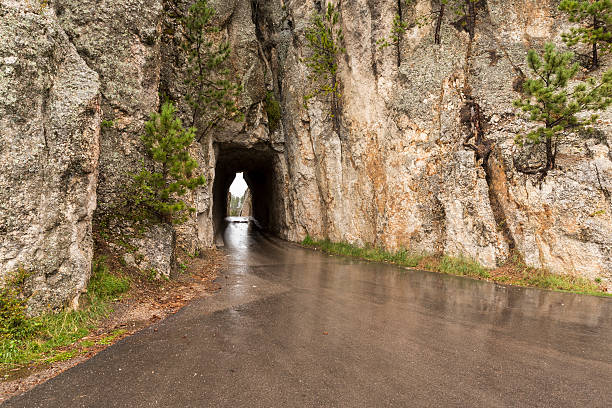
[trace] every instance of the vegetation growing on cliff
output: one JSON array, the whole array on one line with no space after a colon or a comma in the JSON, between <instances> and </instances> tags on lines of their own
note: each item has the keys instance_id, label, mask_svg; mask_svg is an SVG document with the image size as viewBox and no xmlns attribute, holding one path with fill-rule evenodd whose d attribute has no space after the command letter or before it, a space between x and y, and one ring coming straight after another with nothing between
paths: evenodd
<instances>
[{"instance_id":1,"label":"vegetation growing on cliff","mask_svg":"<svg viewBox=\"0 0 612 408\"><path fill-rule=\"evenodd\" d=\"M530 167L517 164L518 171L528 174L540 174L543 179L554 167L559 145L569 134L587 130L598 118L594 112L606 109L612 102L612 70L606 72L600 80L589 78L574 84L570 84L580 70L578 64L572 64L573 54L558 52L553 44L547 43L542 57L534 50L529 51L527 60L532 76L524 82L524 93L526 98L514 101L515 106L527 114L529 119L536 124L536 128L525 134L518 135L516 139L518 144L545 145L546 158L543 163Z\"/></svg>"},{"instance_id":2,"label":"vegetation growing on cliff","mask_svg":"<svg viewBox=\"0 0 612 408\"><path fill-rule=\"evenodd\" d=\"M336 123L339 112L339 99L341 95L337 76L339 59L342 54L346 52L343 46L344 36L342 29L338 27L340 15L338 10L334 3L329 3L325 13L315 13L310 25L306 31L306 46L310 51L310 55L304 59L307 66L310 70L309 78L312 84L311 91L305 97L306 102L315 97L322 96L329 99L331 106L331 114Z\"/></svg>"},{"instance_id":3,"label":"vegetation growing on cliff","mask_svg":"<svg viewBox=\"0 0 612 408\"><path fill-rule=\"evenodd\" d=\"M380 39L378 41L379 46L383 48L393 45L398 47L398 53L401 39L411 25L422 27L432 24L434 24L434 44L438 45L441 44L441 34L442 24L448 13L458 19L452 24L459 29L465 29L473 38L474 34L477 13L476 10L481 0L440 0L437 5L432 5L432 10L424 14L416 14L411 24L404 20L404 7L416 7L417 0L399 0L397 7L397 13L394 18L392 28L389 37Z\"/></svg>"},{"instance_id":4,"label":"vegetation growing on cliff","mask_svg":"<svg viewBox=\"0 0 612 408\"><path fill-rule=\"evenodd\" d=\"M226 63L231 51L229 42L223 41L219 33L219 28L212 21L216 11L208 4L208 0L196 0L190 7L188 11L181 21L184 33L184 40L182 47L187 59L187 77L186 81L187 89L186 100L192 109L191 126L199 126L198 141L226 119L242 120L243 116L235 101L242 91L242 87L234 81Z\"/></svg>"},{"instance_id":5,"label":"vegetation growing on cliff","mask_svg":"<svg viewBox=\"0 0 612 408\"><path fill-rule=\"evenodd\" d=\"M276 98L273 92L268 92L266 96L265 103L265 108L268 119L268 126L270 131L274 132L280 127L281 119L281 107L279 102Z\"/></svg>"},{"instance_id":6,"label":"vegetation growing on cliff","mask_svg":"<svg viewBox=\"0 0 612 408\"><path fill-rule=\"evenodd\" d=\"M404 249L394 252L390 252L380 248L372 247L359 247L346 243L339 243L326 240L315 240L308 235L302 242L304 246L320 250L329 254L353 257L371 261L389 263L410 268L415 268L452 275L463 276L505 284L579 293L600 296L612 296L597 281L593 282L585 278L562 274L554 274L544 270L529 267L517 259L511 259L503 266L493 270L484 267L474 260L464 257L454 257L443 255L435 256L412 252Z\"/></svg>"},{"instance_id":7,"label":"vegetation growing on cliff","mask_svg":"<svg viewBox=\"0 0 612 408\"><path fill-rule=\"evenodd\" d=\"M394 46L399 48L401 39L406 32L410 25L402 19L402 4L401 0L398 4L398 11L394 18L390 34L388 38L383 38L378 40L377 43L381 48L385 48L390 46ZM406 0L407 5L411 0Z\"/></svg>"},{"instance_id":8,"label":"vegetation growing on cliff","mask_svg":"<svg viewBox=\"0 0 612 408\"><path fill-rule=\"evenodd\" d=\"M137 186L133 204L134 209L140 209L167 222L174 223L183 223L195 209L188 207L182 198L186 193L204 185L206 181L204 176L193 175L199 163L189 154L189 149L195 138L195 128L184 129L181 120L176 117L176 109L171 102L165 102L162 107L160 113L153 113L150 120L145 124L145 133L141 138L146 148L147 153L156 165L154 170L144 169L134 177Z\"/></svg>"},{"instance_id":9,"label":"vegetation growing on cliff","mask_svg":"<svg viewBox=\"0 0 612 408\"><path fill-rule=\"evenodd\" d=\"M213 129L226 120L242 120L243 116L236 103L236 99L242 91L242 87L234 81L226 63L230 53L229 43L223 40L218 27L212 22L216 11L209 4L208 0L196 0L180 20L184 40L181 46L187 60L185 101L191 107L190 128L184 129L174 104L168 100L162 105L160 113L153 113L149 122L145 126L145 134L141 137L148 155L154 163L154 170L144 169L134 177L135 183L134 192L128 200L131 212L136 214L138 219L158 219L170 223L179 224L185 222L195 209L188 206L182 198L187 192L192 191L205 184L204 176L193 175L199 163L189 154L190 145L196 140L200 141ZM195 125L202 126L198 130Z\"/></svg>"},{"instance_id":10,"label":"vegetation growing on cliff","mask_svg":"<svg viewBox=\"0 0 612 408\"><path fill-rule=\"evenodd\" d=\"M591 68L599 67L601 54L609 53L612 49L612 0L562 0L559 6L559 10L567 13L570 22L579 24L579 26L571 28L570 31L563 34L563 40L569 47L581 43L591 47Z\"/></svg>"}]
</instances>

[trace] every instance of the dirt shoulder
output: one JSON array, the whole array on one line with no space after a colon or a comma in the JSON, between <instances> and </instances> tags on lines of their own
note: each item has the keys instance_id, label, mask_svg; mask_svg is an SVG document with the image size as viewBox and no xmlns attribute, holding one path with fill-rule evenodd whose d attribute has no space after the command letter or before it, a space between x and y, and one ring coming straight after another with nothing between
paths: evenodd
<instances>
[{"instance_id":1,"label":"dirt shoulder","mask_svg":"<svg viewBox=\"0 0 612 408\"><path fill-rule=\"evenodd\" d=\"M130 276L131 289L111 304L112 311L108 316L97 323L95 329L75 343L59 350L65 358L49 363L34 363L30 365L11 368L0 373L0 403L13 396L23 393L36 386L89 359L116 342L177 312L190 301L196 298L208 296L221 288L215 281L219 273L225 266L225 257L222 251L208 250L193 258L183 254L180 258L184 270L168 281L152 281L136 271L130 271L123 267L121 272ZM108 260L110 268L117 267L120 261L110 256ZM102 248L103 254L106 248Z\"/></svg>"}]
</instances>

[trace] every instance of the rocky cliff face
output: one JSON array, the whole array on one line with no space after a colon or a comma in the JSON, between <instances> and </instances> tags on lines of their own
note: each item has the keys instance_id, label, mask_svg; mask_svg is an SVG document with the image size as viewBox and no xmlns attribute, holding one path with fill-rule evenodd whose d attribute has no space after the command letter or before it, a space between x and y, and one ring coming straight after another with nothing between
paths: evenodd
<instances>
[{"instance_id":1,"label":"rocky cliff face","mask_svg":"<svg viewBox=\"0 0 612 408\"><path fill-rule=\"evenodd\" d=\"M516 84L527 71L524 61L527 50L552 40L560 44L560 33L568 28L557 11L558 1L479 1L473 37L457 20L456 16L449 12L441 24L441 44L434 44L434 25L413 28L400 40L400 47L379 48L375 41L388 35L397 9L397 1L355 1L341 3L341 24L345 34L346 55L341 64L339 77L342 87L340 131L334 132L325 114L329 109L314 101L304 110L301 97L307 92L306 70L300 58L306 54L302 33L318 2L286 2L286 20L291 22L292 43L282 42L283 32L277 32L280 64L288 170L290 175L289 193L293 217L288 239L301 239L306 233L359 243L468 255L491 267L507 258L511 249L516 249L530 265L592 277L612 278L612 233L610 191L612 179L610 112L604 113L599 136L587 140L577 139L561 147L557 169L542 181L517 171L516 161L523 160L524 151L514 143L514 136L528 127L516 114L511 102L520 96ZM428 13L436 2L422 1L401 10L404 17Z\"/></svg>"},{"instance_id":2,"label":"rocky cliff face","mask_svg":"<svg viewBox=\"0 0 612 408\"><path fill-rule=\"evenodd\" d=\"M0 277L5 279L20 271L28 276L25 289L31 300L32 312L70 302L77 303L80 292L86 287L93 255L92 218L95 207L99 156L100 106L100 84L98 74L87 66L48 8L33 8L20 2L2 2L0 10L0 106Z\"/></svg>"},{"instance_id":3,"label":"rocky cliff face","mask_svg":"<svg viewBox=\"0 0 612 408\"><path fill-rule=\"evenodd\" d=\"M308 53L303 34L314 12L326 6L325 1L261 0L214 0L222 36L232 43L231 69L245 86L240 105L247 119L241 123L229 123L193 148L209 183L189 198L198 211L192 220L176 229L176 242L189 251L214 244L226 206L227 190L235 172L243 171L252 193L253 215L284 239L300 240L307 235L360 244L467 255L490 267L502 263L514 249L532 266L612 280L612 167L610 113L603 114L597 137L574 140L561 147L556 168L542 181L518 171L516 164L528 156L514 142L514 136L528 127L511 106L526 70L524 61L527 50L551 40L561 44L560 33L568 27L556 10L558 1L492 0L478 2L474 30L470 33L454 14L448 12L441 24L440 44L434 44L434 25L412 26L395 47L380 48L376 41L389 35L398 6L397 0L355 0L338 2L346 49L338 75L342 93L336 127L331 121L325 101L313 99L305 106L303 97L309 92L308 72L303 60ZM35 271L38 293L62 292L55 304L77 294L87 280L91 255L90 234L94 201L98 201L97 219L109 214L143 155L139 139L145 119L159 104L158 91L180 101L185 73L177 18L188 6L190 1L51 1L47 7L22 6L20 2L0 0L3 21L9 21L0 28L0 124L0 209L0 267L3 275L22 264ZM171 244L154 251L154 238L139 239L143 262L150 258L165 269L171 268ZM431 11L437 1L420 0L399 10L406 21ZM281 122L268 116L270 100L280 102ZM172 230L163 232L163 242L175 242Z\"/></svg>"}]
</instances>

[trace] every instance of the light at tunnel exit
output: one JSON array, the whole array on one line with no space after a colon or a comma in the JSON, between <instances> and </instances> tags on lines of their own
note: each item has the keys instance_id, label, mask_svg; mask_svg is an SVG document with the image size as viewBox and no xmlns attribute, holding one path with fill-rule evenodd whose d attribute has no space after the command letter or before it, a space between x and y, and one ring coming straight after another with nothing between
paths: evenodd
<instances>
[{"instance_id":1,"label":"light at tunnel exit","mask_svg":"<svg viewBox=\"0 0 612 408\"><path fill-rule=\"evenodd\" d=\"M230 191L233 196L238 197L242 197L247 189L248 188L243 176L243 173L237 173L235 178L231 186L230 187Z\"/></svg>"}]
</instances>

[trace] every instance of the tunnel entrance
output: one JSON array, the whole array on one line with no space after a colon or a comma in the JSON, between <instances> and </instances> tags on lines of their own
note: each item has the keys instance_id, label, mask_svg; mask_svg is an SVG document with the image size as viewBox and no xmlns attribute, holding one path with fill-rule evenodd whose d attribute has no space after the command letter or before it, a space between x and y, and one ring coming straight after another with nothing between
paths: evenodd
<instances>
[{"instance_id":1,"label":"tunnel entrance","mask_svg":"<svg viewBox=\"0 0 612 408\"><path fill-rule=\"evenodd\" d=\"M228 216L229 202L230 195L229 190L238 173L242 173L250 194L251 202L251 216L260 228L276 234L280 231L284 223L282 222L284 211L282 189L279 183L282 178L278 176L276 169L279 155L268 147L256 148L248 148L223 144L216 146L216 161L215 176L213 186L213 215L215 230L215 240L218 244L222 244L222 234L225 227L225 221Z\"/></svg>"},{"instance_id":2,"label":"tunnel entrance","mask_svg":"<svg viewBox=\"0 0 612 408\"><path fill-rule=\"evenodd\" d=\"M250 202L245 204L246 200L250 201L250 194L243 173L237 173L234 180L230 186L228 199L229 203L226 213L231 217L251 217L250 206Z\"/></svg>"}]
</instances>

